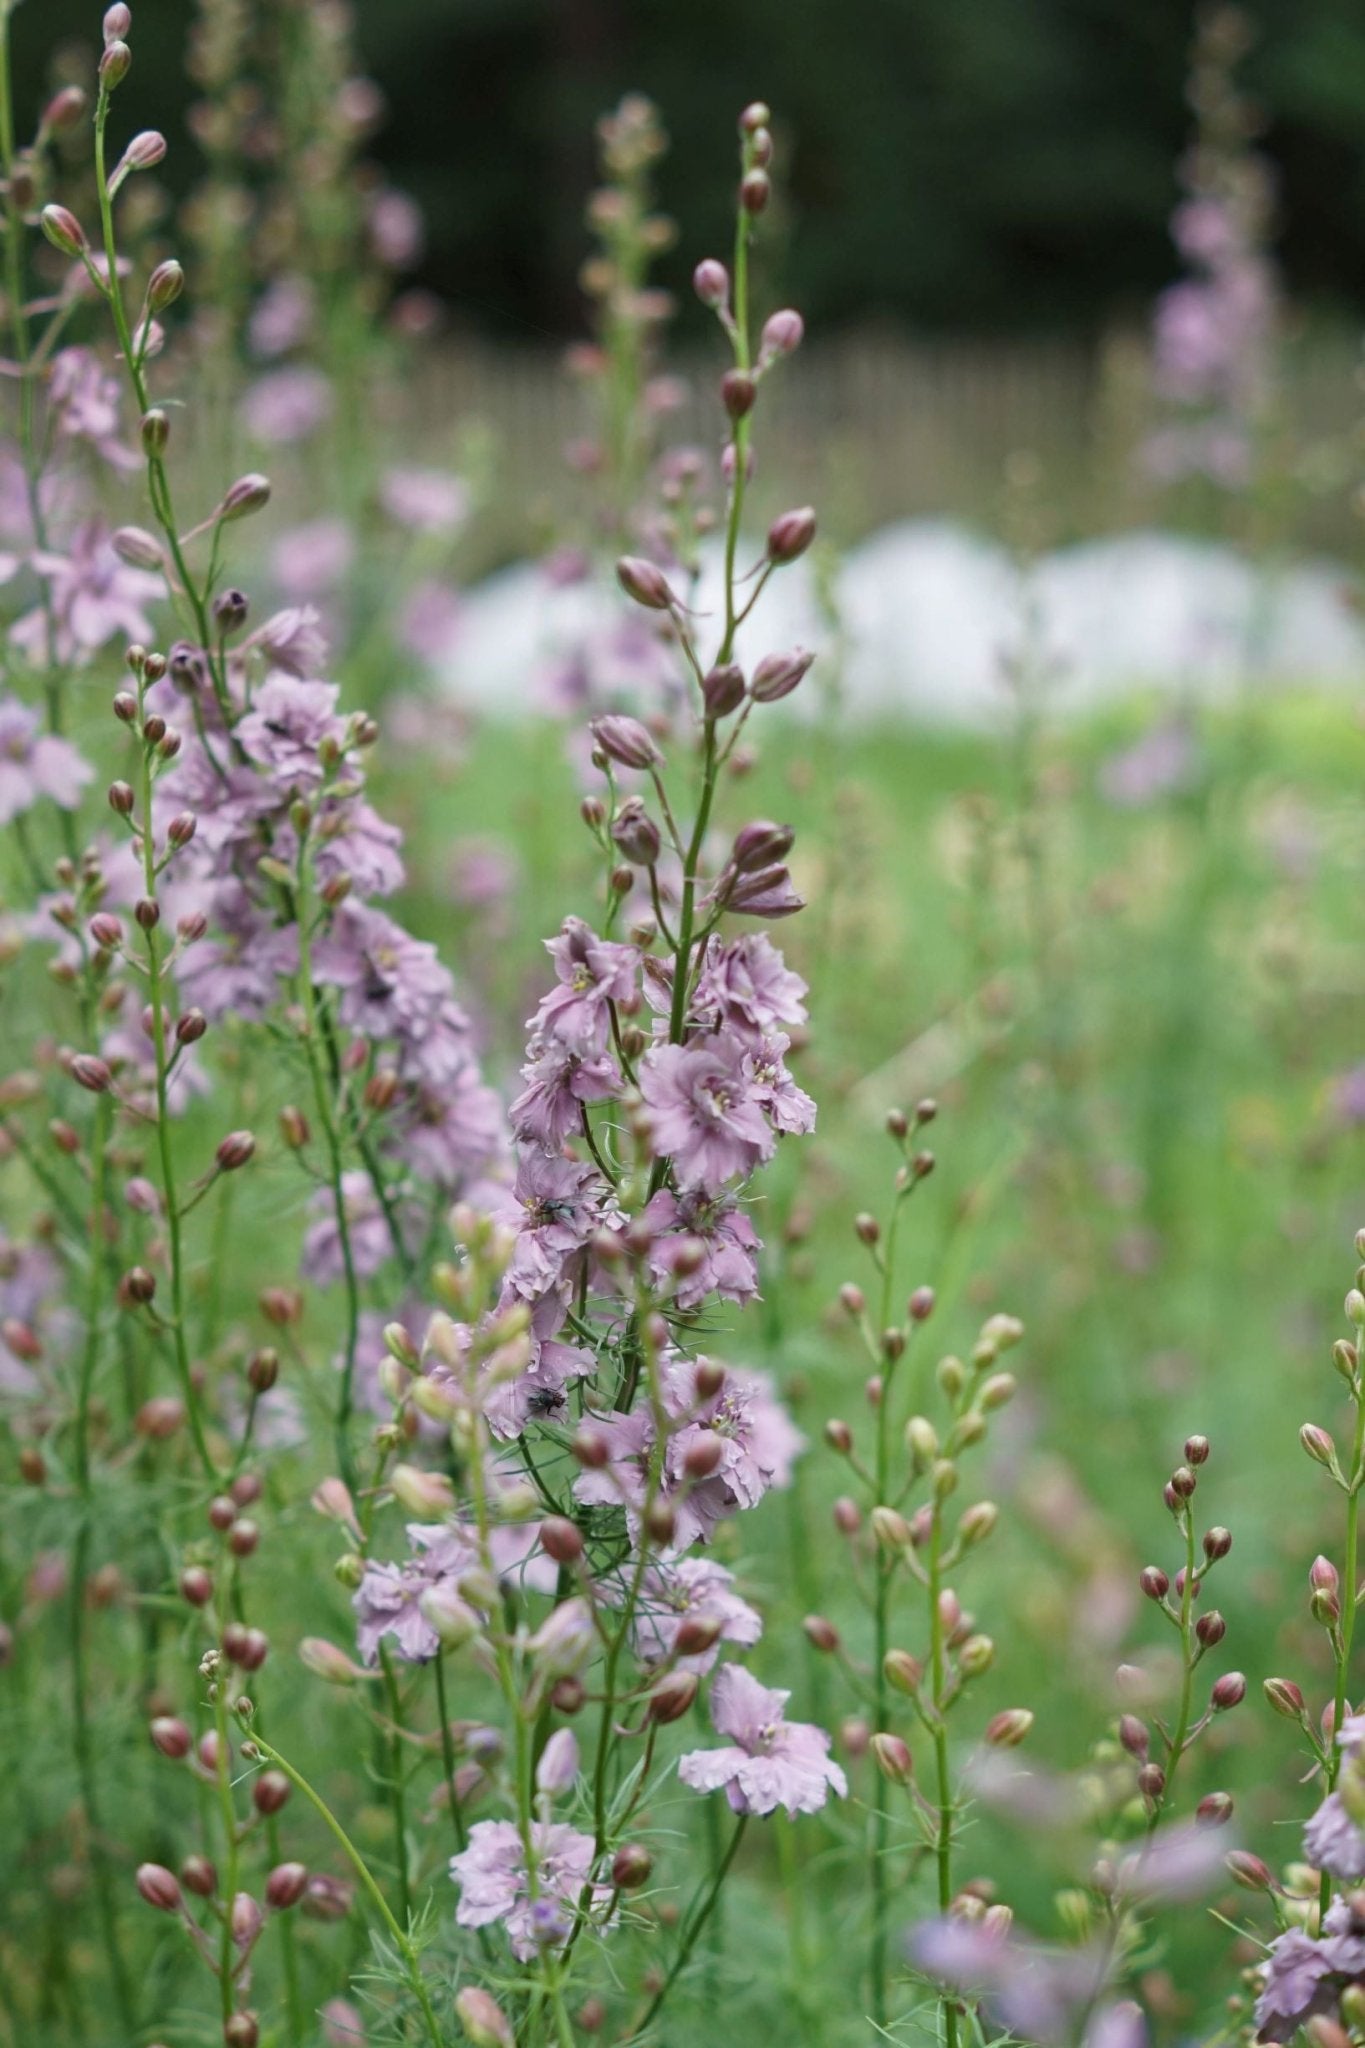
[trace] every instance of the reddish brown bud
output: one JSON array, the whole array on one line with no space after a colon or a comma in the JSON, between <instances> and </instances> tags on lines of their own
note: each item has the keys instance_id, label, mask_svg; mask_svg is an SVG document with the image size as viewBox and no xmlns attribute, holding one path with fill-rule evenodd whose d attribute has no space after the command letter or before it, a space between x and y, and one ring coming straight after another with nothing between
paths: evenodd
<instances>
[{"instance_id":1,"label":"reddish brown bud","mask_svg":"<svg viewBox=\"0 0 1365 2048\"><path fill-rule=\"evenodd\" d=\"M1169 1590L1169 1577L1159 1566L1150 1565L1143 1568L1139 1582L1144 1595L1154 1601L1161 1601Z\"/></svg>"},{"instance_id":2,"label":"reddish brown bud","mask_svg":"<svg viewBox=\"0 0 1365 2048\"><path fill-rule=\"evenodd\" d=\"M840 1647L840 1633L825 1616L814 1614L805 1617L803 1627L805 1635L814 1648L823 1653L833 1653Z\"/></svg>"},{"instance_id":3,"label":"reddish brown bud","mask_svg":"<svg viewBox=\"0 0 1365 2048\"><path fill-rule=\"evenodd\" d=\"M638 1889L648 1881L653 1867L653 1860L648 1850L640 1843L623 1843L614 1856L611 1868L611 1881L616 1888L625 1891Z\"/></svg>"},{"instance_id":4,"label":"reddish brown bud","mask_svg":"<svg viewBox=\"0 0 1365 2048\"><path fill-rule=\"evenodd\" d=\"M159 1716L150 1722L149 1732L155 1747L165 1756L173 1760L179 1760L188 1756L193 1742L191 1731L183 1721L171 1716Z\"/></svg>"},{"instance_id":5,"label":"reddish brown bud","mask_svg":"<svg viewBox=\"0 0 1365 2048\"><path fill-rule=\"evenodd\" d=\"M1210 1694L1210 1704L1215 1711L1227 1711L1241 1703L1246 1694L1246 1679L1239 1671L1223 1674L1215 1683Z\"/></svg>"},{"instance_id":6,"label":"reddish brown bud","mask_svg":"<svg viewBox=\"0 0 1365 2048\"><path fill-rule=\"evenodd\" d=\"M816 516L813 508L806 506L782 513L770 526L767 539L767 552L769 560L777 565L785 565L797 560L810 546L816 533Z\"/></svg>"},{"instance_id":7,"label":"reddish brown bud","mask_svg":"<svg viewBox=\"0 0 1365 2048\"><path fill-rule=\"evenodd\" d=\"M288 1779L279 1771L267 1770L255 1779L252 1789L252 1799L257 1811L266 1816L277 1814L284 1807L291 1795L292 1788Z\"/></svg>"},{"instance_id":8,"label":"reddish brown bud","mask_svg":"<svg viewBox=\"0 0 1365 2048\"><path fill-rule=\"evenodd\" d=\"M274 1867L268 1875L265 1890L266 1901L272 1910L286 1910L298 1904L307 1888L308 1872L303 1864L296 1862L285 1862Z\"/></svg>"},{"instance_id":9,"label":"reddish brown bud","mask_svg":"<svg viewBox=\"0 0 1365 2048\"><path fill-rule=\"evenodd\" d=\"M180 1594L191 1605L201 1607L207 1605L213 1595L213 1583L209 1574L203 1567L190 1567L182 1573L179 1583Z\"/></svg>"},{"instance_id":10,"label":"reddish brown bud","mask_svg":"<svg viewBox=\"0 0 1365 2048\"><path fill-rule=\"evenodd\" d=\"M566 1517L550 1516L543 1521L540 1528L541 1545L553 1560L561 1564L571 1564L583 1555L583 1538L576 1525Z\"/></svg>"},{"instance_id":11,"label":"reddish brown bud","mask_svg":"<svg viewBox=\"0 0 1365 2048\"><path fill-rule=\"evenodd\" d=\"M252 1133L243 1130L230 1133L220 1141L215 1154L219 1168L225 1172L238 1170L250 1161L255 1151L255 1139Z\"/></svg>"},{"instance_id":12,"label":"reddish brown bud","mask_svg":"<svg viewBox=\"0 0 1365 2048\"><path fill-rule=\"evenodd\" d=\"M665 1726L682 1718L694 1704L699 1689L696 1673L675 1671L662 1679L649 1695L648 1713L651 1720Z\"/></svg>"},{"instance_id":13,"label":"reddish brown bud","mask_svg":"<svg viewBox=\"0 0 1365 2048\"><path fill-rule=\"evenodd\" d=\"M108 1090L112 1082L112 1071L104 1060L95 1055L77 1054L71 1060L69 1070L72 1078L79 1086L92 1093L102 1093Z\"/></svg>"}]
</instances>

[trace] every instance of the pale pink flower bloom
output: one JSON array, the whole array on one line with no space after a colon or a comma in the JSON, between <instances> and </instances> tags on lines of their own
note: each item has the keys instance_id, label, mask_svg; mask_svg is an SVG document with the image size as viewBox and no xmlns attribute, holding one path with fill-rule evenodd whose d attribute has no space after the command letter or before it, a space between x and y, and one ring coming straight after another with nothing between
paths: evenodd
<instances>
[{"instance_id":1,"label":"pale pink flower bloom","mask_svg":"<svg viewBox=\"0 0 1365 2048\"><path fill-rule=\"evenodd\" d=\"M821 1809L832 1792L846 1797L847 1783L842 1769L829 1758L830 1736L815 1725L788 1722L783 1715L790 1692L765 1688L742 1666L726 1664L711 1686L711 1715L718 1733L731 1737L730 1743L717 1749L692 1751L679 1759L679 1779L702 1794L723 1788L734 1812L766 1817L781 1805L790 1816Z\"/></svg>"}]
</instances>

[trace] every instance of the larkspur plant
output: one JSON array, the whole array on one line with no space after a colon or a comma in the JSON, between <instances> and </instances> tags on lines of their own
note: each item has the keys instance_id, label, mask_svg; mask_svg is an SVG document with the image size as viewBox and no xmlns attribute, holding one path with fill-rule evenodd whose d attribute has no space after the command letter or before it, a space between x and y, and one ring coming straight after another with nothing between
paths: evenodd
<instances>
[{"instance_id":1,"label":"larkspur plant","mask_svg":"<svg viewBox=\"0 0 1365 2048\"><path fill-rule=\"evenodd\" d=\"M1007 1287L956 1243L1005 1176L945 1201L953 1225L911 1288L907 1235L949 1177L927 1145L937 1097L884 1118L895 1160L886 1213L854 1217L873 1279L845 1281L826 1329L803 1310L821 1227L867 1168L813 1144L816 1093L840 1109L844 1057L771 929L792 919L792 959L876 1002L876 978L831 917L803 941L802 892L833 894L857 797L834 792L824 847L741 800L813 663L761 602L816 539L809 506L758 515L757 427L804 326L792 308L754 312L776 153L767 107L740 116L734 252L692 273L726 353L709 395L720 453L660 444L685 395L661 359L668 299L650 280L675 231L652 197L665 139L654 108L630 96L599 127L604 183L590 206L593 339L572 365L596 401L593 430L568 452L583 485L576 542L550 559L550 580L611 583L599 625L549 652L580 794L576 861L555 832L556 927L532 956L516 1079L500 1073L490 990L457 982L405 903L424 860L425 816L383 766L389 719L433 753L446 728L409 682L439 665L451 622L450 551L473 503L462 477L383 456L374 489L361 460L365 403L382 385L363 340L383 312L388 349L430 326L430 307L389 290L421 245L412 207L355 160L379 101L352 69L345 8L203 0L191 58L209 172L177 219L154 190L165 138L120 123L138 42L129 6L108 7L90 87L64 82L17 143L6 0L0 0L0 111L12 437L0 448L0 586L6 594L0 795L7 861L0 964L27 1028L0 1083L0 1398L5 1420L0 1702L17 1845L0 1930L0 2042L522 2048L699 2039L731 2002L824 2048L867 2039L1130 2048L1188 2027L1216 1954L1223 1986L1198 2009L1204 2040L1365 2042L1365 1717L1353 1709L1365 1455L1363 1267L1332 1360L1352 1406L1348 1449L1314 1422L1300 1440L1346 1505L1340 1557L1316 1556L1291 1664L1262 1690L1305 1747L1313 1793L1299 1859L1276 1869L1249 1845L1270 1794L1233 1750L1249 1680L1224 1660L1247 1620L1228 1529L1203 1515L1211 1442L1191 1433L1163 1491L1173 1554L1139 1569L1065 1469L1029 1476L1058 1338L1084 1297L1058 1248L1063 1310L1017 1266ZM1190 411L1181 461L1237 485L1261 425L1264 185L1221 184L1245 158L1241 103L1210 97L1238 49L1222 13L1204 26L1205 117L1228 153L1195 152L1180 238L1202 276L1159 315L1168 397ZM280 483L233 456L238 438L282 463L331 434L339 490L262 550ZM864 1419L824 1423L824 1456L801 1463L817 1359L855 1337L865 1354ZM1080 1749L1034 1706L1015 1639L1079 1670ZM1010 1107L1048 1240L1069 1122ZM1007 997L990 958L980 1043L1004 1069ZM1016 1383L1016 1286L1042 1307ZM976 1053L947 1031L945 1111ZM786 786L797 800L821 763L799 738ZM1023 1554L1041 1526L1064 1553L1052 1576ZM1080 1070L1049 1047L1058 1098ZM1147 1633L1108 1683L1135 1616Z\"/></svg>"}]
</instances>

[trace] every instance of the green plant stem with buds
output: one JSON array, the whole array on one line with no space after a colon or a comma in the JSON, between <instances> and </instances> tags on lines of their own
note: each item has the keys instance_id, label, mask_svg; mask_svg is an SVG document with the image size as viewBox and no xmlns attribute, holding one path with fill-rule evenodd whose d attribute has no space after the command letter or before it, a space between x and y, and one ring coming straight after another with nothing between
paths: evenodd
<instances>
[{"instance_id":1,"label":"green plant stem with buds","mask_svg":"<svg viewBox=\"0 0 1365 2048\"><path fill-rule=\"evenodd\" d=\"M102 288L109 303L122 356L140 415L145 416L150 406L143 361L135 347L118 274L117 243L106 166L106 131L110 102L110 91L102 83L97 96L95 119L95 172L107 281ZM220 708L230 726L230 707L222 664L215 664L209 611L210 589L201 589L188 569L175 516L166 466L161 452L153 447L145 449L149 495L154 516L163 535L183 595L190 606L199 643L203 650Z\"/></svg>"},{"instance_id":2,"label":"green plant stem with buds","mask_svg":"<svg viewBox=\"0 0 1365 2048\"><path fill-rule=\"evenodd\" d=\"M1169 1803L1175 1774L1184 1755L1190 1732L1194 1671L1200 1657L1192 1626L1193 1606L1197 1584L1193 1509L1188 1500L1184 1505L1182 1520L1186 1549L1185 1574L1178 1617L1182 1659L1182 1675L1176 1725L1168 1740L1164 1767L1165 1781L1159 1796L1152 1801L1148 1819L1148 1837L1156 1831Z\"/></svg>"},{"instance_id":3,"label":"green plant stem with buds","mask_svg":"<svg viewBox=\"0 0 1365 2048\"><path fill-rule=\"evenodd\" d=\"M297 923L299 950L297 989L303 1016L302 1038L327 1157L327 1177L337 1228L346 1303L346 1333L334 1424L339 1471L350 1492L355 1493L356 1471L350 1437L355 1366L359 1336L360 1293L345 1199L342 1145L321 1043L319 1010L312 970L313 891L310 849L306 833L300 833L297 885Z\"/></svg>"},{"instance_id":4,"label":"green plant stem with buds","mask_svg":"<svg viewBox=\"0 0 1365 2048\"><path fill-rule=\"evenodd\" d=\"M172 1294L171 1331L174 1358L196 1453L207 1477L212 1481L217 1470L207 1444L198 1392L195 1387L188 1346L181 1205L177 1182L169 1110L169 1071L164 973L159 923L145 931L147 995L151 1016L155 1068L157 1147L167 1231L167 1252ZM148 902L156 902L156 856L153 838L153 792L152 747L139 738L141 833L144 890ZM138 675L139 721L142 715L144 679Z\"/></svg>"},{"instance_id":5,"label":"green plant stem with buds","mask_svg":"<svg viewBox=\"0 0 1365 2048\"><path fill-rule=\"evenodd\" d=\"M953 1900L952 1861L954 1810L946 1720L946 1643L941 1605L942 1583L942 1502L936 1497L932 1508L927 1567L927 1596L930 1643L931 1702L933 1711L932 1734L935 1768L937 1818L934 1847L937 1882L937 1901L940 1914L947 1915ZM955 1998L945 1995L940 2002L946 2048L958 2048L958 2004Z\"/></svg>"},{"instance_id":6,"label":"green plant stem with buds","mask_svg":"<svg viewBox=\"0 0 1365 2048\"><path fill-rule=\"evenodd\" d=\"M1342 1754L1336 1735L1345 1719L1350 1663L1358 1604L1359 1578L1359 1512L1361 1491L1365 1484L1365 1392L1361 1387L1358 1372L1350 1387L1356 1411L1350 1470L1345 1487L1347 1501L1345 1543L1340 1599L1341 1610L1334 1643L1336 1667L1333 1700L1332 1738L1328 1746L1325 1774L1328 1793L1334 1790L1341 1772ZM1332 1898L1333 1883L1330 1873L1320 1874L1319 1912L1324 1916Z\"/></svg>"},{"instance_id":7,"label":"green plant stem with buds","mask_svg":"<svg viewBox=\"0 0 1365 2048\"><path fill-rule=\"evenodd\" d=\"M316 1811L346 1857L399 1955L422 2015L431 2048L446 2048L420 1965L419 1952L407 1932L398 1923L368 1865L324 1800L302 1774L262 1737L253 1736L254 1747L265 1760L281 1771Z\"/></svg>"},{"instance_id":8,"label":"green plant stem with buds","mask_svg":"<svg viewBox=\"0 0 1365 2048\"><path fill-rule=\"evenodd\" d=\"M99 1352L105 1264L103 1252L112 1102L106 1093L97 1096L91 1138L91 1207L84 1339L77 1391L74 1457L79 1506L71 1570L71 1641L74 1748L90 1850L101 1930L113 1992L123 2029L131 2035L136 2023L131 1991L119 1941L91 1743L86 1648L85 1597L94 1511L89 1439L90 1410Z\"/></svg>"}]
</instances>

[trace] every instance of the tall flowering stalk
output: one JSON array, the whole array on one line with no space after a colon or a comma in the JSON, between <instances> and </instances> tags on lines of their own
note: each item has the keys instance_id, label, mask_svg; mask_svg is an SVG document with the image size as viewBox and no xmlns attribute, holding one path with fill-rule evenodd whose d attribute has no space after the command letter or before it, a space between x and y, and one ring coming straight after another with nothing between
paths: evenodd
<instances>
[{"instance_id":1,"label":"tall flowering stalk","mask_svg":"<svg viewBox=\"0 0 1365 2048\"><path fill-rule=\"evenodd\" d=\"M934 1170L935 1157L920 1141L937 1107L927 1099L909 1116L896 1109L887 1118L887 1132L900 1154L885 1225L868 1211L857 1216L854 1229L877 1271L873 1298L852 1281L841 1290L842 1306L858 1330L874 1373L867 1383L872 1442L870 1457L843 1418L826 1423L825 1443L847 1466L855 1491L835 1502L835 1526L856 1555L868 1550L873 1660L870 1681L850 1659L834 1626L822 1615L807 1618L806 1631L815 1648L836 1656L874 1719L866 1744L876 1769L870 1802L868 2002L876 2026L890 2021L891 1911L900 1824L891 1805L898 1791L909 1808L910 1825L932 1861L937 1912L962 1910L954 1861L960 1799L949 1750L949 1714L994 1662L994 1644L964 1610L949 1576L990 1536L999 1518L995 1502L982 1499L959 1513L947 1506L959 1485L962 1455L987 1438L990 1417L1012 1398L1016 1381L998 1362L1023 1334L1014 1318L996 1315L982 1329L968 1365L953 1355L940 1360L933 1377L946 1416L939 1426L922 1410L928 1379L912 1372L918 1342L936 1307L932 1288L916 1286L902 1303L901 1227L906 1204ZM989 1718L984 1738L989 1746L1012 1747L1025 1740L1034 1718L1026 1709L1005 1709ZM900 1600L907 1591L922 1601L920 1654L898 1644ZM959 2040L960 2002L946 1993L940 2001L940 2022L948 2043ZM927 1742L929 1766L924 1789L919 1785L909 1736L916 1732ZM904 1510L916 1492L926 1496L909 1516Z\"/></svg>"},{"instance_id":2,"label":"tall flowering stalk","mask_svg":"<svg viewBox=\"0 0 1365 2048\"><path fill-rule=\"evenodd\" d=\"M570 1986L584 1974L650 1874L654 1858L631 1831L662 1793L662 1733L690 1711L724 1644L753 1645L762 1623L721 1565L691 1554L724 1520L785 1481L800 1441L765 1378L696 1352L716 1302L746 1303L758 1287L751 1182L784 1136L809 1130L815 1111L786 1068L790 1031L804 1021L803 986L765 935L730 930L733 919L771 921L801 908L786 866L791 830L758 820L718 844L711 825L723 769L749 715L797 686L811 659L799 650L767 657L747 675L734 661L736 631L770 576L809 545L815 520L806 509L781 516L751 570L741 560L750 424L764 376L800 336L795 314L775 314L755 340L747 288L748 242L767 200L771 144L763 108L744 113L735 266L700 265L697 289L719 315L735 359L720 388L728 425L724 619L708 654L667 561L628 555L617 565L621 588L678 647L693 679L691 797L678 768L687 728L610 712L591 725L593 763L605 786L581 807L605 869L601 931L572 916L548 946L557 978L532 1018L523 1090L510 1108L517 1167L506 1221L456 1210L458 1261L439 1276L444 1302L418 1344L405 1323L390 1323L380 1380L394 1407L380 1450L433 1427L449 1437L456 1479L403 1460L376 1475L380 1491L409 1515L407 1559L377 1562L368 1514L348 1523L362 1539L351 1560L363 1664L434 1663L448 1801L463 1845L452 1860L460 1925L492 1939L492 1968L510 1947L523 2038L571 2040ZM750 1816L813 1810L845 1786L821 1730L785 1718L786 1697L730 1663L716 1673L710 1708L722 1745L683 1756L678 1775L699 1794L725 1789L737 1826L685 1913L654 1990L626 2018L627 2039L654 2023L712 1916ZM500 1723L452 1773L443 1656L493 1686ZM463 1823L470 1773L508 1817ZM586 1742L568 1724L592 1707Z\"/></svg>"}]
</instances>

